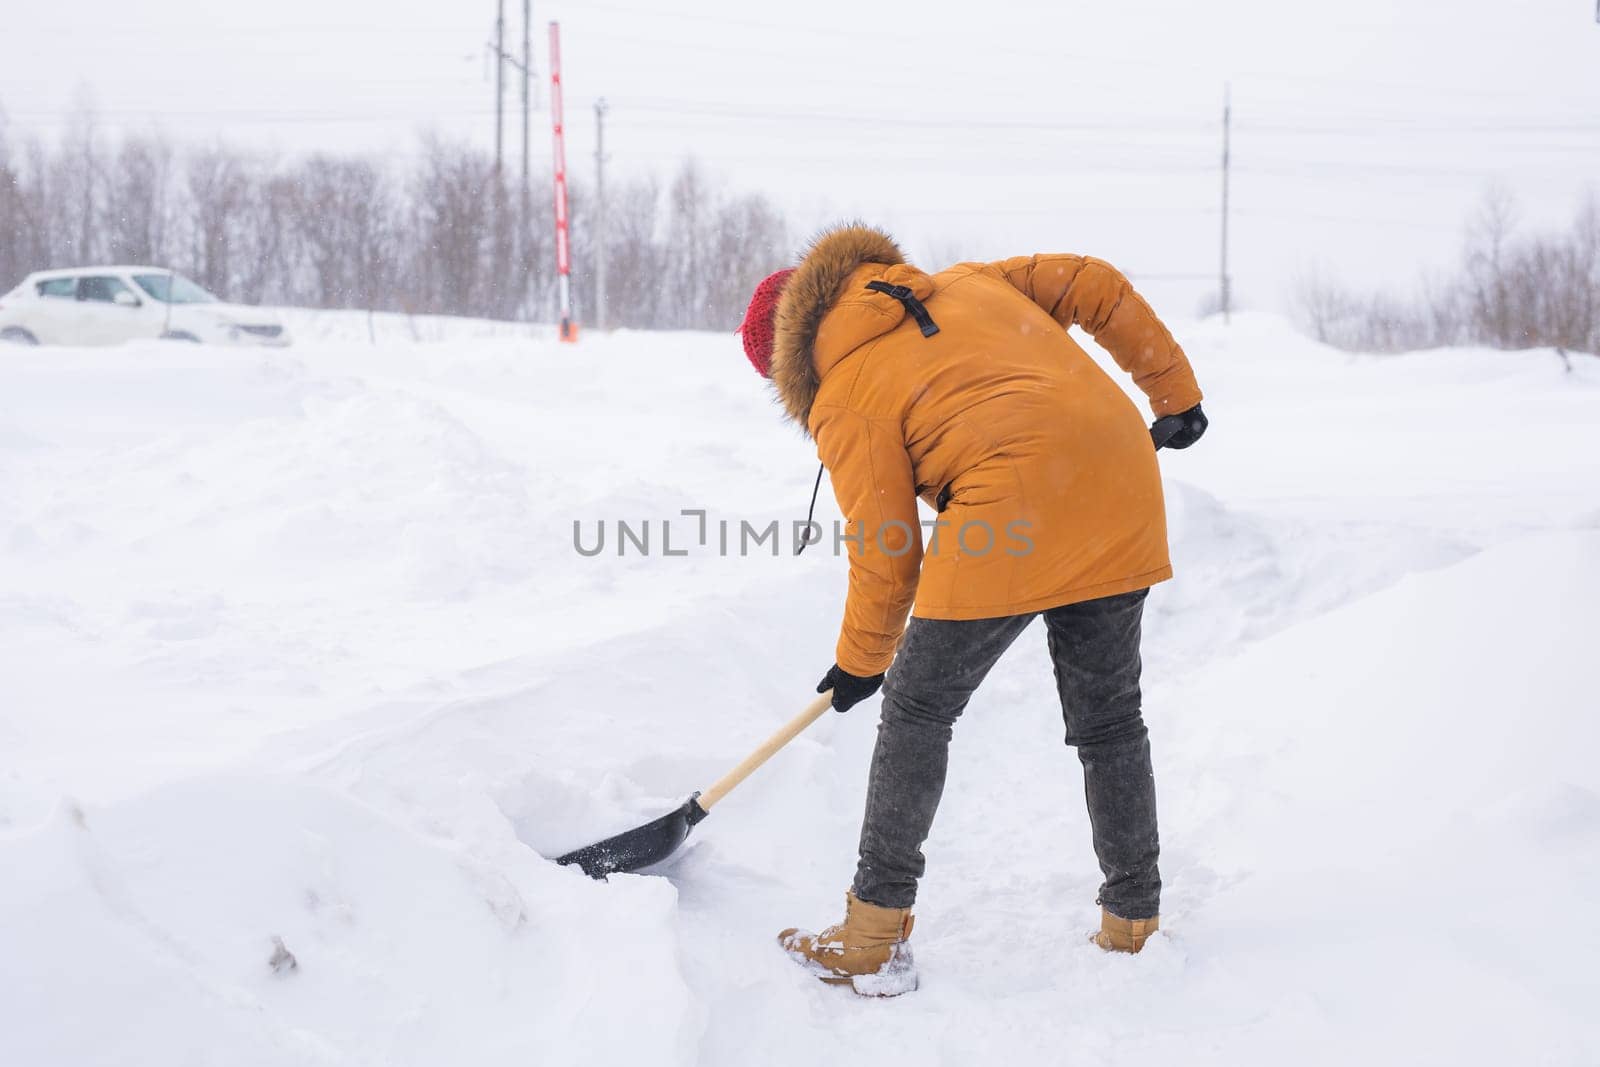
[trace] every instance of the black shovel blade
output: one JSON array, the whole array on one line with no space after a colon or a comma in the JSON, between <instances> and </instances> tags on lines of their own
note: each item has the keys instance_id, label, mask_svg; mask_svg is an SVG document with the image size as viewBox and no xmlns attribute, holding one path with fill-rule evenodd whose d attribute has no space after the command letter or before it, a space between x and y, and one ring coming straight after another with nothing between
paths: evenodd
<instances>
[{"instance_id":1,"label":"black shovel blade","mask_svg":"<svg viewBox=\"0 0 1600 1067\"><path fill-rule=\"evenodd\" d=\"M697 803L698 791L680 807L668 814L636 828L575 850L557 858L555 862L561 865L578 865L590 877L603 879L611 873L636 871L662 861L678 849L695 825L709 814Z\"/></svg>"}]
</instances>

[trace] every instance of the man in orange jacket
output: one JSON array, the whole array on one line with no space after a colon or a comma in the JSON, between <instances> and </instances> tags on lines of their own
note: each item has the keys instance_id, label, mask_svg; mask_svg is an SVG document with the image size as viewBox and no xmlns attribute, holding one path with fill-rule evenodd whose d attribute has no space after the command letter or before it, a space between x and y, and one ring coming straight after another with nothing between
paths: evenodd
<instances>
[{"instance_id":1,"label":"man in orange jacket","mask_svg":"<svg viewBox=\"0 0 1600 1067\"><path fill-rule=\"evenodd\" d=\"M1183 350L1123 275L1102 261L1068 254L960 264L932 276L908 264L888 235L858 224L823 234L794 269L778 272L759 285L740 331L749 360L773 383L788 416L808 430L832 479L850 546L849 591L835 661L818 687L840 712L885 689L856 871L844 921L817 934L787 929L779 937L786 950L819 977L869 994L890 996L916 987L908 941L924 843L943 791L952 726L995 661L1036 617L1043 615L1070 744L1079 750L1102 885L1100 947L1136 953L1158 925L1160 883L1154 787L1139 692L1141 615L1147 588L1171 576L1161 484L1152 436L1181 449L1206 430L1199 388ZM1135 406L1066 332L1074 324L1091 333L1148 396L1158 422L1148 431ZM918 499L938 513L924 531Z\"/></svg>"}]
</instances>

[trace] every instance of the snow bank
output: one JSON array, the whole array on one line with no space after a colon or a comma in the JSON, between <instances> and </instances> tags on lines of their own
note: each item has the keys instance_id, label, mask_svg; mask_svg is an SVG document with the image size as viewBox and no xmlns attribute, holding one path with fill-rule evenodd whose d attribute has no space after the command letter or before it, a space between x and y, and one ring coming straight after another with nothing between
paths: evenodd
<instances>
[{"instance_id":1,"label":"snow bank","mask_svg":"<svg viewBox=\"0 0 1600 1067\"><path fill-rule=\"evenodd\" d=\"M1189 685L1162 685L1157 699L1169 709L1163 774L1172 939L1202 973L1195 984L1248 1011L1253 1035L1298 1062L1588 1062L1600 1048L1587 961L1600 952L1600 927L1586 915L1600 887L1600 779L1591 756L1600 742L1592 684L1584 665L1593 658L1592 604L1600 589L1600 528L1534 536L1496 547L1448 569L1407 577L1390 588L1262 642Z\"/></svg>"},{"instance_id":2,"label":"snow bank","mask_svg":"<svg viewBox=\"0 0 1600 1067\"><path fill-rule=\"evenodd\" d=\"M92 814L68 803L45 827L5 840L4 945L6 1060L13 1063L192 1062L260 1063L517 1063L535 1049L556 1063L689 1062L696 1016L670 951L675 893L664 881L640 879L601 892L524 853L487 868L457 847L398 826L348 797L305 782L233 775L186 780Z\"/></svg>"},{"instance_id":3,"label":"snow bank","mask_svg":"<svg viewBox=\"0 0 1600 1067\"><path fill-rule=\"evenodd\" d=\"M1197 449L1163 456L1178 578L1152 595L1146 635L1147 694L1164 816L1167 931L1137 960L1106 958L1085 944L1097 886L1075 759L1064 749L1041 634L1027 633L963 718L918 915L923 990L891 1005L862 1003L809 981L772 946L778 928L832 921L850 874L874 723L870 709L826 719L738 791L660 873L593 883L542 858L661 813L720 774L802 704L831 657L844 565L826 552L660 555L659 523L690 509L757 525L801 517L815 469L810 447L782 422L729 336L613 333L566 347L538 328L296 312L296 348L272 352L167 345L0 351L0 1057L20 1063L768 1063L977 1061L1590 1063L1600 1057L1582 966L1600 945L1583 905L1600 890L1600 801L1583 621L1600 591L1600 454L1591 449L1600 364L1539 353L1440 352L1382 359L1331 353L1263 316L1180 328L1206 385L1213 429ZM577 554L572 524L656 522L653 555Z\"/></svg>"}]
</instances>

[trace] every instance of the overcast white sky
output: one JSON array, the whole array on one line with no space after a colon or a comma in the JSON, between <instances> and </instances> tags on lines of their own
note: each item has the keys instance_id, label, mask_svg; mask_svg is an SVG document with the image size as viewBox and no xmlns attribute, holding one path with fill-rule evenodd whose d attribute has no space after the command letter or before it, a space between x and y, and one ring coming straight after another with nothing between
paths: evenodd
<instances>
[{"instance_id":1,"label":"overcast white sky","mask_svg":"<svg viewBox=\"0 0 1600 1067\"><path fill-rule=\"evenodd\" d=\"M1232 80L1234 109L1234 279L1239 298L1258 307L1281 307L1294 272L1316 264L1347 280L1403 283L1456 255L1462 219L1492 181L1512 189L1530 226L1564 221L1586 187L1600 189L1600 29L1593 0L1354 0L1316 5L1269 0L887 4L818 0L806 4L586 2L534 2L535 64L547 76L546 22L562 21L572 171L591 177L595 98L608 98L607 151L617 172L668 170L690 153L736 188L765 191L789 209L800 230L849 214L888 225L925 264L1036 251L1081 251L1117 261L1174 314L1188 314L1213 282L1171 278L1216 273L1221 114L1224 83ZM493 101L485 57L495 0L429 4L404 0L281 0L271 5L162 0L25 5L13 0L0 17L0 103L13 133L53 136L83 92L111 129L159 129L188 138L217 138L287 154L351 149L406 156L426 129L491 145ZM533 160L539 173L549 169L548 113L534 116ZM518 159L517 96L508 86L508 155ZM520 46L522 0L507 0L508 37Z\"/></svg>"}]
</instances>

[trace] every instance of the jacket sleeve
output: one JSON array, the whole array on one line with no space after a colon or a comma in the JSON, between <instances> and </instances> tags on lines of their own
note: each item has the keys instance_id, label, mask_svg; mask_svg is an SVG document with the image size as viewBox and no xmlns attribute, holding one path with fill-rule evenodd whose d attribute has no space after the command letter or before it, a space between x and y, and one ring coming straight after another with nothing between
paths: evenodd
<instances>
[{"instance_id":1,"label":"jacket sleeve","mask_svg":"<svg viewBox=\"0 0 1600 1067\"><path fill-rule=\"evenodd\" d=\"M1185 412L1201 402L1202 395L1187 357L1163 323L1120 271L1102 260L1074 255L1039 255L1009 259L989 264L986 269L997 274L1049 313L1063 327L1081 326L1128 372L1147 397L1156 416Z\"/></svg>"},{"instance_id":2,"label":"jacket sleeve","mask_svg":"<svg viewBox=\"0 0 1600 1067\"><path fill-rule=\"evenodd\" d=\"M853 675L870 676L884 672L892 661L916 592L922 554L922 544L911 459L905 449L900 426L889 420L874 420L841 406L815 407L811 427L846 524L845 544L849 555L849 586L836 655L838 665Z\"/></svg>"}]
</instances>

